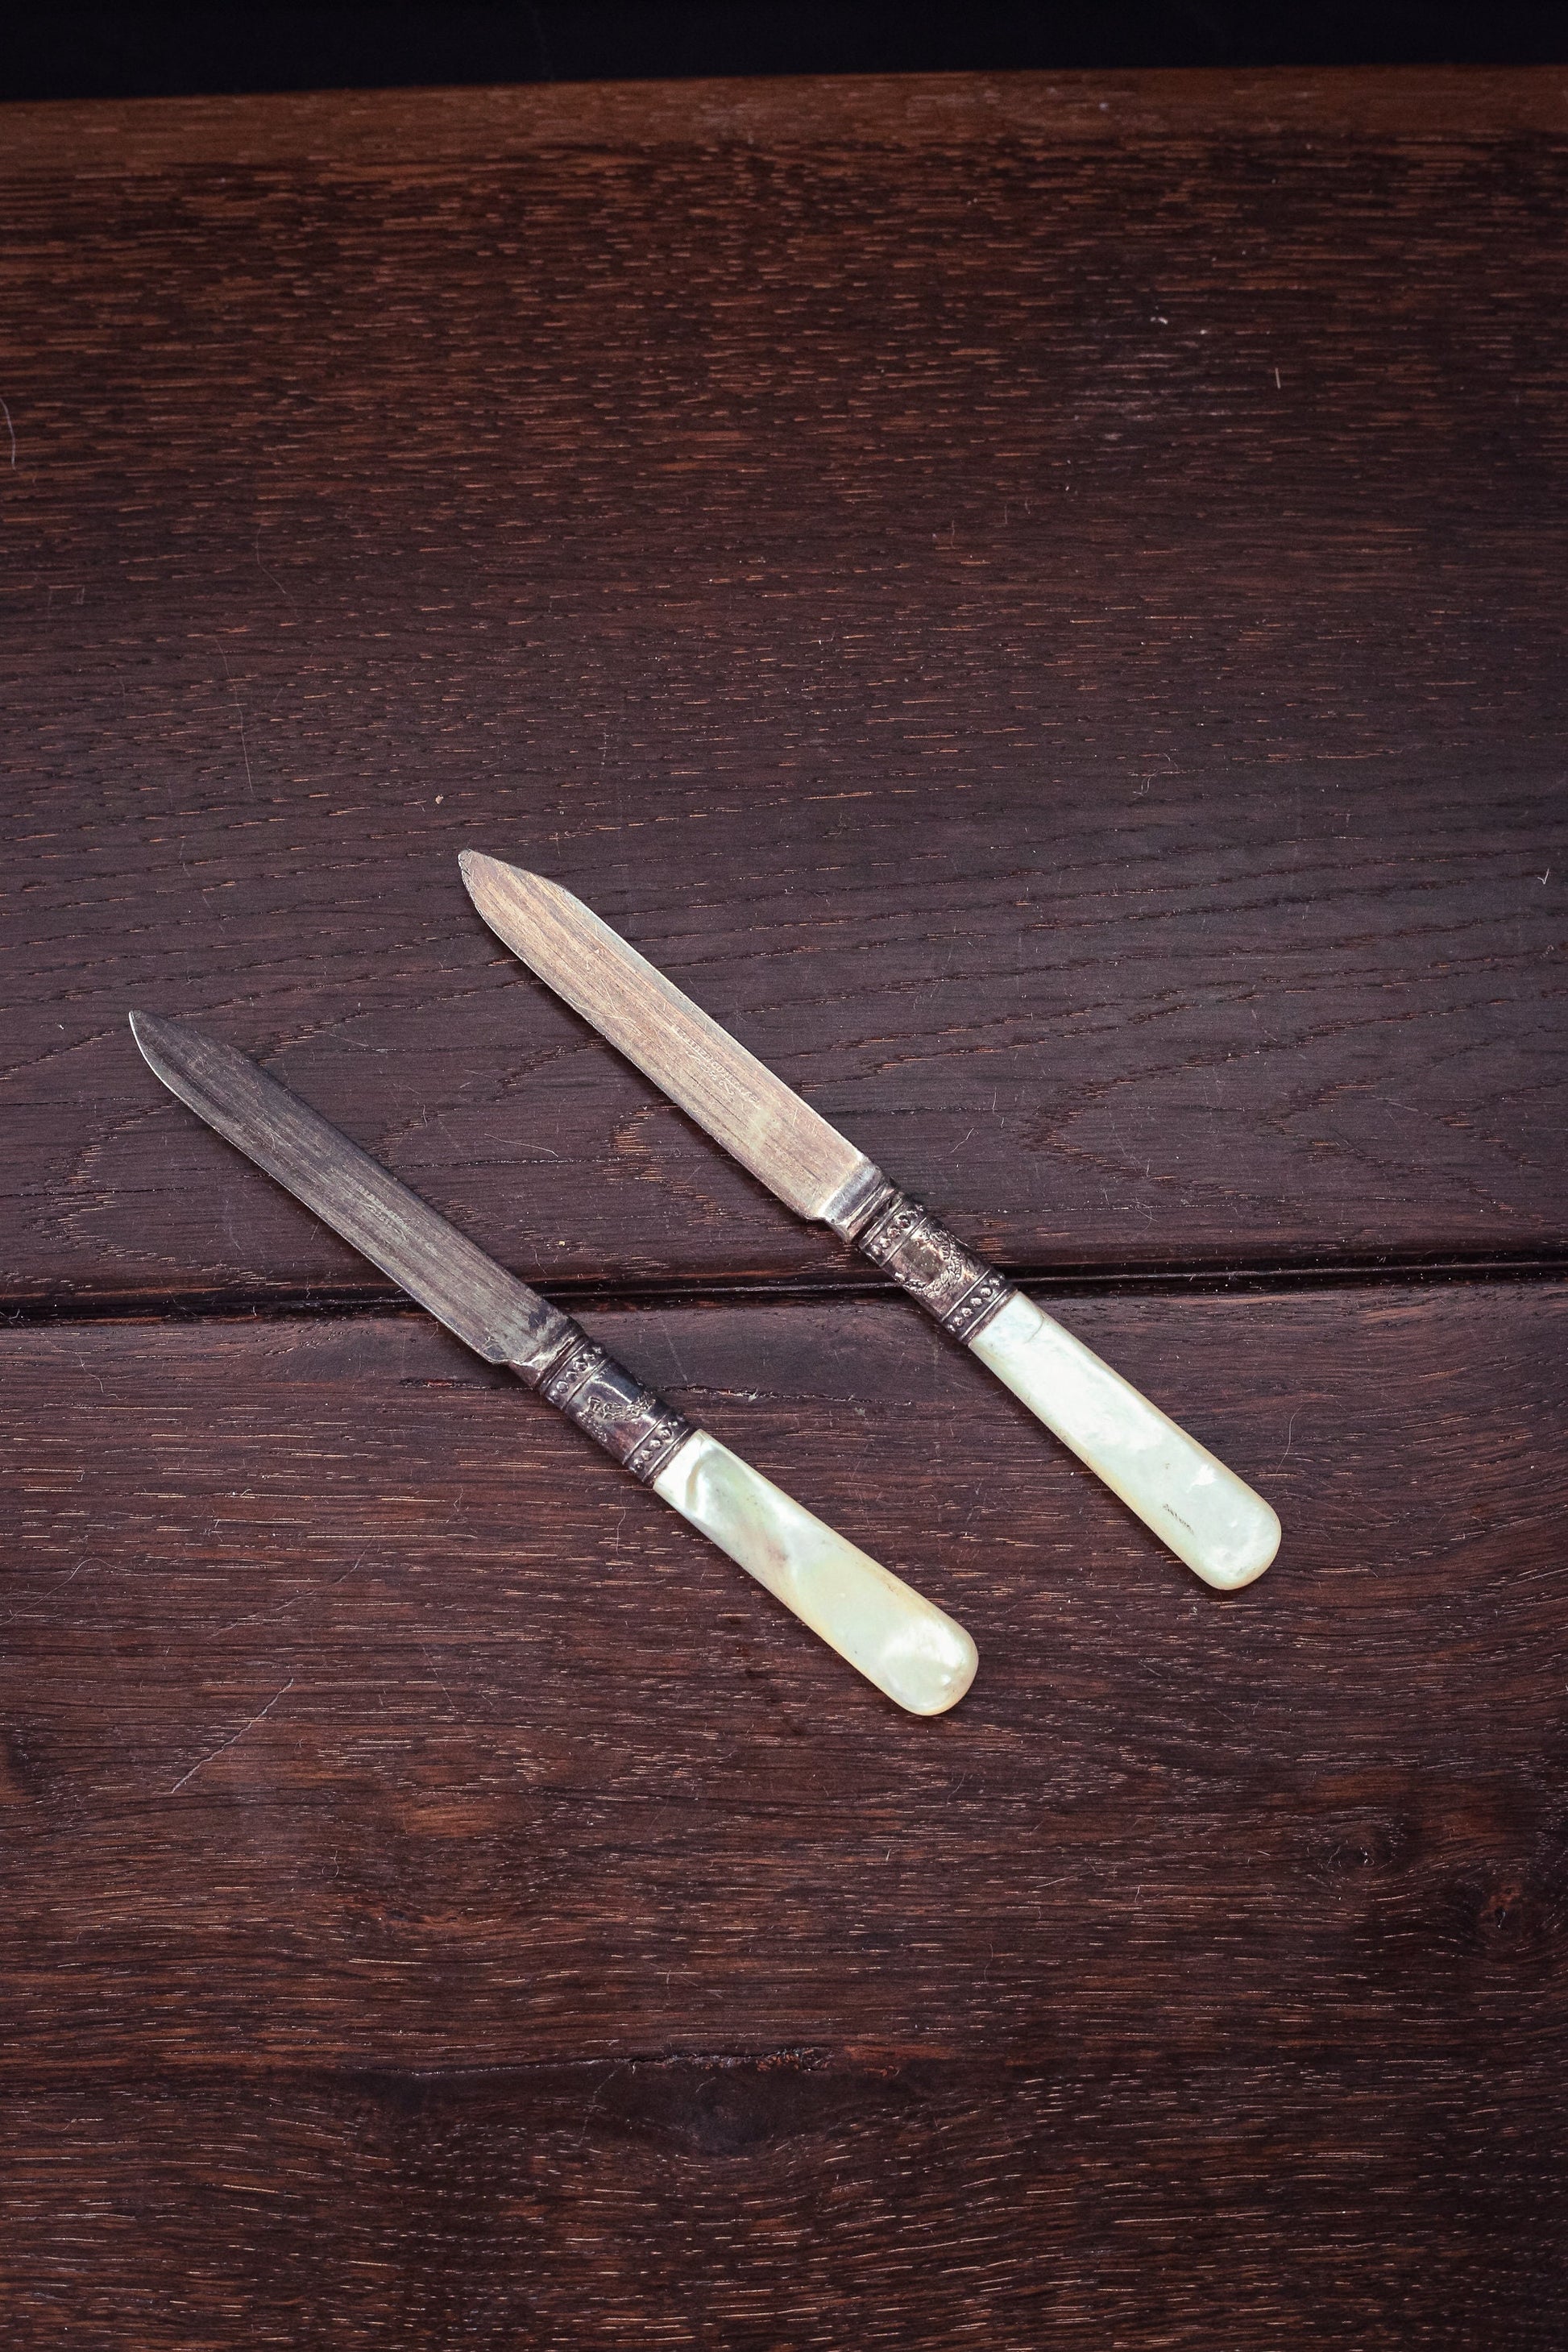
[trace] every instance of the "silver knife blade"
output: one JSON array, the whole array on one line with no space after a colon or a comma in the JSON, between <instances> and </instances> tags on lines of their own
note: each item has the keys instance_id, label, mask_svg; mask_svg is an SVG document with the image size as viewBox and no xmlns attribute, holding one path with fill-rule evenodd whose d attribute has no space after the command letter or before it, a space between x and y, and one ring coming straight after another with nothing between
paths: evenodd
<instances>
[{"instance_id":1,"label":"silver knife blade","mask_svg":"<svg viewBox=\"0 0 1568 2352\"><path fill-rule=\"evenodd\" d=\"M474 851L463 851L459 858L466 887L484 920L534 972L792 1209L806 1219L821 1220L876 1172L873 1163L765 1066L724 1031L571 892L543 877Z\"/></svg>"},{"instance_id":2,"label":"silver knife blade","mask_svg":"<svg viewBox=\"0 0 1568 2352\"><path fill-rule=\"evenodd\" d=\"M240 1053L181 1023L133 1011L129 1016L137 1045L153 1071L172 1092L381 1269L478 1354L524 1372L555 1355L574 1327L528 1286L510 1274L328 1122Z\"/></svg>"}]
</instances>

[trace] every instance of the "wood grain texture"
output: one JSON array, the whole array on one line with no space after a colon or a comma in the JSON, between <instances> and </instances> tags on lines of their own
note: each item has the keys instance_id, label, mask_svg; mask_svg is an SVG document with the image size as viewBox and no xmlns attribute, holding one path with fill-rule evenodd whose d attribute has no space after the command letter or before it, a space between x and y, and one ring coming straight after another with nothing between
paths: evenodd
<instances>
[{"instance_id":1,"label":"wood grain texture","mask_svg":"<svg viewBox=\"0 0 1568 2352\"><path fill-rule=\"evenodd\" d=\"M590 86L317 92L149 101L16 105L6 109L8 169L57 180L67 151L76 176L120 181L192 163L381 172L400 166L521 161L550 151L687 146L790 152L825 142L868 152L889 147L909 152L1017 137L1090 155L1131 139L1167 147L1238 129L1255 139L1296 136L1449 144L1563 134L1568 124L1568 76L1563 69L1194 70L756 79Z\"/></svg>"},{"instance_id":2,"label":"wood grain texture","mask_svg":"<svg viewBox=\"0 0 1568 2352\"><path fill-rule=\"evenodd\" d=\"M910 1307L883 1303L610 1313L598 1333L721 1433L958 1608L981 1640L982 1675L955 1715L913 1725L860 1685L547 1410L415 1317L13 1331L4 1344L16 1543L7 1593L6 2084L10 2297L40 2342L100 2342L133 2310L139 2343L227 2342L240 2305L302 2345L334 2310L340 2340L738 2344L882 2342L1208 2344L1220 2293L1236 2343L1553 2346L1563 2325L1561 2060L1568 1905L1561 1425L1568 1285L1074 1303L1078 1327L1259 1478L1292 1532L1265 1584L1226 1601L1206 1593Z\"/></svg>"},{"instance_id":3,"label":"wood grain texture","mask_svg":"<svg viewBox=\"0 0 1568 2352\"><path fill-rule=\"evenodd\" d=\"M1490 2345L1554 2352L1563 2341L1561 2145L1551 2059L1500 2037L1479 2073L1457 2043L1446 2055L1356 2057L1347 2046L1318 2063L1264 2050L1175 2058L1161 2044L1127 2043L1103 2067L1060 2046L1019 2067L791 2051L767 2060L636 2059L446 2074L181 2074L160 2084L27 2084L5 2100L7 2212L0 2273L28 2344L116 2352L130 2334L151 2352L258 2339L291 2346L589 2347L870 2345L907 2352L980 2341L1014 2352L1109 2343L1205 2352L1215 2342L1390 2352Z\"/></svg>"},{"instance_id":4,"label":"wood grain texture","mask_svg":"<svg viewBox=\"0 0 1568 2352\"><path fill-rule=\"evenodd\" d=\"M14 330L5 381L6 806L0 1158L12 1295L131 1297L360 1284L348 1255L159 1107L121 1031L125 1004L212 1015L531 1280L839 1279L849 1262L740 1175L495 950L460 893L456 852L485 848L566 881L983 1253L1015 1269L1562 1253L1564 444L1562 74L674 91L279 100L16 116L0 288Z\"/></svg>"},{"instance_id":5,"label":"wood grain texture","mask_svg":"<svg viewBox=\"0 0 1568 2352\"><path fill-rule=\"evenodd\" d=\"M1565 75L1188 76L315 97L7 112L0 511L5 859L1 863L0 1863L0 2335L41 2348L675 2347L1555 2352L1568 2338L1562 2074L1568 1895L1563 957ZM458 878L468 845L566 882L987 1257L1050 1286L1052 1310L1279 1506L1287 1542L1260 1586L1210 1594L907 1302L735 1295L855 1280L858 1261L786 1214L496 949ZM901 1718L540 1401L380 1297L361 1262L161 1093L124 1029L136 1002L272 1059L276 1071L521 1276L621 1303L584 1318L636 1371L973 1628L982 1671L952 1717ZM1205 1292L1189 1279L1247 1264L1379 1279ZM1457 1258L1539 1277L1415 1285L1387 1268Z\"/></svg>"}]
</instances>

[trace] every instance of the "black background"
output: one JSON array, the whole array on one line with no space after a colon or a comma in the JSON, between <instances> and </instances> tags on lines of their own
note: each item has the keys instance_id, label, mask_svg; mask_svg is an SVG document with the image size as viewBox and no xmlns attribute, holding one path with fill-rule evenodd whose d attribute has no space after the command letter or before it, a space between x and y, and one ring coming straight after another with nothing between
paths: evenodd
<instances>
[{"instance_id":1,"label":"black background","mask_svg":"<svg viewBox=\"0 0 1568 2352\"><path fill-rule=\"evenodd\" d=\"M1560 0L1512 0L1512 5L1396 5L1396 0L1332 0L1332 5L1247 5L1247 0L1115 0L1104 6L972 1L963 5L832 5L832 0L412 0L412 5L71 7L17 12L0 47L0 98L14 100L166 95L297 89L840 72L1551 62L1568 58L1568 7Z\"/></svg>"}]
</instances>

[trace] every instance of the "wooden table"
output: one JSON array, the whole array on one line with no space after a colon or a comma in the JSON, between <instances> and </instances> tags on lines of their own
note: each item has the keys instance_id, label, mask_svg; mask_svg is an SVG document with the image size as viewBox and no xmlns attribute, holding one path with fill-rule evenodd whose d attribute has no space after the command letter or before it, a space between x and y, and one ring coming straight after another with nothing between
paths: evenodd
<instances>
[{"instance_id":1,"label":"wooden table","mask_svg":"<svg viewBox=\"0 0 1568 2352\"><path fill-rule=\"evenodd\" d=\"M13 110L5 126L5 2310L27 2347L1553 2347L1568 2343L1563 2077L1568 1915L1563 659L1567 76L1559 72L736 85L381 95ZM1275 1500L1288 1538L1262 1585L1206 1592L968 1360L822 1232L797 1224L498 949L458 884L466 844L542 867L580 891L825 1111ZM268 1064L704 1423L972 1626L982 1674L952 1717L903 1719L541 1403L469 1357L159 1090L126 1031L130 1005L189 1015Z\"/></svg>"}]
</instances>

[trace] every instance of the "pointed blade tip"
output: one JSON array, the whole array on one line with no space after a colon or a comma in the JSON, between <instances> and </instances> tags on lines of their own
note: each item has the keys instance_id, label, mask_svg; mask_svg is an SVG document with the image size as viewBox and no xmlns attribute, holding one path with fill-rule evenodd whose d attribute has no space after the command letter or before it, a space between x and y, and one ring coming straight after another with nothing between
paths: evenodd
<instances>
[{"instance_id":1,"label":"pointed blade tip","mask_svg":"<svg viewBox=\"0 0 1568 2352\"><path fill-rule=\"evenodd\" d=\"M133 1037L144 1061L162 1083L186 1100L181 1082L196 1060L220 1059L233 1052L204 1035L188 1023L136 1010L129 1015Z\"/></svg>"},{"instance_id":2,"label":"pointed blade tip","mask_svg":"<svg viewBox=\"0 0 1568 2352\"><path fill-rule=\"evenodd\" d=\"M471 898L478 904L482 893L496 891L508 880L519 877L521 871L486 853L473 849L463 849L458 856L463 882Z\"/></svg>"},{"instance_id":3,"label":"pointed blade tip","mask_svg":"<svg viewBox=\"0 0 1568 2352\"><path fill-rule=\"evenodd\" d=\"M463 880L470 897L487 920L494 921L484 902L487 898L498 902L506 892L540 892L574 906L580 904L563 887L532 871L479 851L466 850L458 854Z\"/></svg>"}]
</instances>

